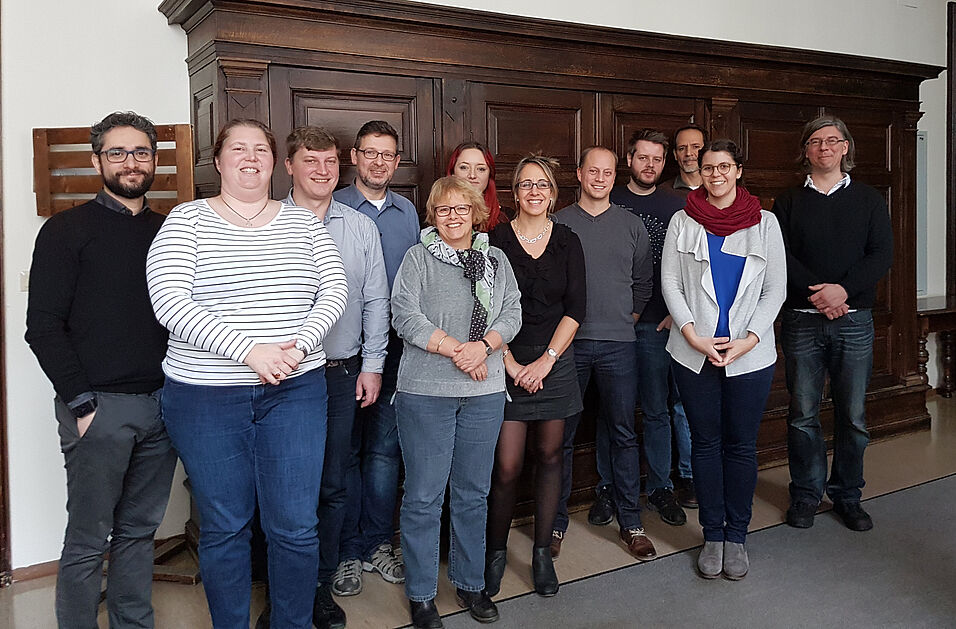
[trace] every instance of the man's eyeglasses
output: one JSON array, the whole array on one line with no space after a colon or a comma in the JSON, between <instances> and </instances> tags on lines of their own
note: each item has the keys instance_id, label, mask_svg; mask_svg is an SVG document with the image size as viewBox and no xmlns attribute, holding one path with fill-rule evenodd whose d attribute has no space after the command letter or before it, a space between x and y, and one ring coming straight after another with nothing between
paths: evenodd
<instances>
[{"instance_id":1,"label":"man's eyeglasses","mask_svg":"<svg viewBox=\"0 0 956 629\"><path fill-rule=\"evenodd\" d=\"M446 205L442 206L437 206L433 209L437 217L446 217L450 215L453 210L458 216L466 216L471 213L472 207L470 204L461 204L463 205L450 206Z\"/></svg>"},{"instance_id":2,"label":"man's eyeglasses","mask_svg":"<svg viewBox=\"0 0 956 629\"><path fill-rule=\"evenodd\" d=\"M700 168L700 173L704 176L711 176L715 170L720 174L725 175L729 173L731 169L735 164L724 162L715 166L711 165L704 166Z\"/></svg>"},{"instance_id":3,"label":"man's eyeglasses","mask_svg":"<svg viewBox=\"0 0 956 629\"><path fill-rule=\"evenodd\" d=\"M148 148L138 148L129 150L118 148L112 148L104 151L100 151L98 155L105 155L108 162L115 163L120 163L125 162L128 156L132 155L135 161L140 162L151 162L156 152Z\"/></svg>"},{"instance_id":4,"label":"man's eyeglasses","mask_svg":"<svg viewBox=\"0 0 956 629\"><path fill-rule=\"evenodd\" d=\"M824 144L831 148L842 142L847 142L846 139L831 136L823 139L817 138L809 139L804 146L815 149L819 149Z\"/></svg>"},{"instance_id":5,"label":"man's eyeglasses","mask_svg":"<svg viewBox=\"0 0 956 629\"><path fill-rule=\"evenodd\" d=\"M542 191L550 191L553 187L550 181L544 180L533 181L529 179L527 180L523 180L517 183L517 188L523 190L530 190L534 187Z\"/></svg>"},{"instance_id":6,"label":"man's eyeglasses","mask_svg":"<svg viewBox=\"0 0 956 629\"><path fill-rule=\"evenodd\" d=\"M368 149L355 149L360 153L368 160L374 160L381 156L384 161L389 162L394 161L397 155L395 152L387 151L379 151L370 148Z\"/></svg>"}]
</instances>

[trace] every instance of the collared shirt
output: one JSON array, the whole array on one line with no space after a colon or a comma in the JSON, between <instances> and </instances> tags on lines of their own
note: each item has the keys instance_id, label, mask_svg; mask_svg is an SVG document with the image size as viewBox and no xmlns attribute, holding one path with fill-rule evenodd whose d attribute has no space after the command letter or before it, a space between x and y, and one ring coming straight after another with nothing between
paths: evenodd
<instances>
[{"instance_id":1,"label":"collared shirt","mask_svg":"<svg viewBox=\"0 0 956 629\"><path fill-rule=\"evenodd\" d=\"M844 173L843 176L829 191L825 192L817 188L810 174L808 174L804 184L804 186L809 188L826 196L829 196L842 188L850 185L850 177L848 173Z\"/></svg>"},{"instance_id":2,"label":"collared shirt","mask_svg":"<svg viewBox=\"0 0 956 629\"><path fill-rule=\"evenodd\" d=\"M692 186L684 181L680 173L678 173L673 182L673 189L677 190L684 189L691 191L696 189L700 186Z\"/></svg>"},{"instance_id":3,"label":"collared shirt","mask_svg":"<svg viewBox=\"0 0 956 629\"><path fill-rule=\"evenodd\" d=\"M100 190L94 200L101 205L109 209L125 215L134 216L133 212L126 206L107 193L105 190ZM143 208L139 213L150 212L148 201L144 196L143 201Z\"/></svg>"},{"instance_id":4,"label":"collared shirt","mask_svg":"<svg viewBox=\"0 0 956 629\"><path fill-rule=\"evenodd\" d=\"M392 286L399 267L408 249L419 242L421 229L417 211L411 201L389 189L386 191L385 202L381 210L367 200L354 184L346 188L335 191L333 195L334 199L366 215L374 221L380 234L389 290Z\"/></svg>"},{"instance_id":5,"label":"collared shirt","mask_svg":"<svg viewBox=\"0 0 956 629\"><path fill-rule=\"evenodd\" d=\"M378 229L371 219L333 198L323 220L342 257L349 291L348 301L345 312L323 340L323 346L329 360L343 360L362 352L362 372L383 373L389 326L389 290ZM295 206L292 189L284 202Z\"/></svg>"}]
</instances>

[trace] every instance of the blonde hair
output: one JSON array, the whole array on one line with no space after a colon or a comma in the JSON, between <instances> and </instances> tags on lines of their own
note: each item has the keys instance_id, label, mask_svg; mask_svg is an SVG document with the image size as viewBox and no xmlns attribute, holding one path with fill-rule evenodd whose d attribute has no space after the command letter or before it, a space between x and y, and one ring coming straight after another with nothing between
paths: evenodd
<instances>
[{"instance_id":1,"label":"blonde hair","mask_svg":"<svg viewBox=\"0 0 956 629\"><path fill-rule=\"evenodd\" d=\"M474 228L481 229L485 224L489 216L489 211L481 194L467 180L451 175L436 180L432 186L426 205L425 223L432 226L436 224L435 208L452 193L458 192L472 208L472 224Z\"/></svg>"}]
</instances>

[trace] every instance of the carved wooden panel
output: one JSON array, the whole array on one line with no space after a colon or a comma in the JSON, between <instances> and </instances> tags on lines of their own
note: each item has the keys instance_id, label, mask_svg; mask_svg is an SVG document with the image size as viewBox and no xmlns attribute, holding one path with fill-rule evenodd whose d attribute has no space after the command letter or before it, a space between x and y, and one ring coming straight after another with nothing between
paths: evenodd
<instances>
[{"instance_id":1,"label":"carved wooden panel","mask_svg":"<svg viewBox=\"0 0 956 629\"><path fill-rule=\"evenodd\" d=\"M355 178L355 170L350 161L350 152L357 132L363 124L371 120L385 120L397 130L400 161L391 184L395 191L409 198L418 207L422 208L435 172L434 153L432 80L410 77L382 76L370 77L362 74L274 66L270 71L270 105L273 130L280 141L281 159L286 157L284 139L293 128L304 125L324 126L334 134L341 146L341 161L340 186L348 186ZM292 183L284 168L277 168L273 178L275 195L284 195Z\"/></svg>"},{"instance_id":2,"label":"carved wooden panel","mask_svg":"<svg viewBox=\"0 0 956 629\"><path fill-rule=\"evenodd\" d=\"M498 174L496 184L502 192L499 198L503 205L514 207L514 201L509 189L514 168L519 160L530 153L538 152L558 160L562 166L556 174L559 186L558 209L575 201L574 190L577 186L575 170L581 149L595 142L595 119L594 96L586 92L471 83L468 87L470 100L470 128L486 142L490 151L495 155Z\"/></svg>"}]
</instances>

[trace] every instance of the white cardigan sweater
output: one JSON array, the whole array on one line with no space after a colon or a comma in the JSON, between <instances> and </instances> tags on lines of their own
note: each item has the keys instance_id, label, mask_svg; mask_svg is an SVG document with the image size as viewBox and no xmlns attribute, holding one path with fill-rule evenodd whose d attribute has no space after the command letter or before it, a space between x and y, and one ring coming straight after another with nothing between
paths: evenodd
<instances>
[{"instance_id":1,"label":"white cardigan sweater","mask_svg":"<svg viewBox=\"0 0 956 629\"><path fill-rule=\"evenodd\" d=\"M786 256L780 228L775 215L761 210L761 220L758 224L726 236L721 250L727 254L745 257L741 279L729 313L730 337L742 340L752 331L759 339L756 346L726 367L726 375L731 376L753 372L774 364L777 356L773 328L774 321L786 297ZM676 362L697 373L702 369L706 357L688 344L680 329L693 322L697 335L714 337L719 311L712 276L706 230L681 209L670 221L664 245L661 270L662 292L673 322L666 348Z\"/></svg>"}]
</instances>

